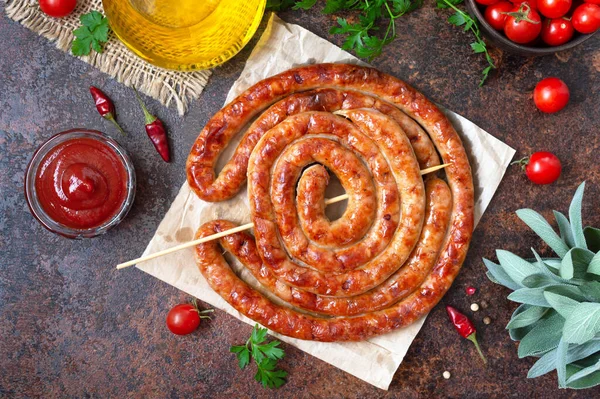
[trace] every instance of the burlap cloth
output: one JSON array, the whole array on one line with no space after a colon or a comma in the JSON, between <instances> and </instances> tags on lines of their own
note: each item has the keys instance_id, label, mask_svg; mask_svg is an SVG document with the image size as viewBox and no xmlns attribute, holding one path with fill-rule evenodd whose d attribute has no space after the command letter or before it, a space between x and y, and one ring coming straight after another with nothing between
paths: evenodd
<instances>
[{"instance_id":1,"label":"burlap cloth","mask_svg":"<svg viewBox=\"0 0 600 399\"><path fill-rule=\"evenodd\" d=\"M109 42L105 44L103 53L99 54L94 52L89 56L78 57L114 78L119 82L131 87L135 85L137 89L161 102L166 106L175 105L180 115L185 113L190 102L199 97L211 74L209 70L190 72L183 72L168 70L151 65L128 50L124 44L111 33ZM79 17L83 14L96 10L103 12L101 0L79 0L76 8L72 14L63 18L54 18L46 16L39 8L37 0L8 0L5 9L7 16L40 35L54 42L58 48L70 54L71 43L74 38L73 30L80 26Z\"/></svg>"}]
</instances>

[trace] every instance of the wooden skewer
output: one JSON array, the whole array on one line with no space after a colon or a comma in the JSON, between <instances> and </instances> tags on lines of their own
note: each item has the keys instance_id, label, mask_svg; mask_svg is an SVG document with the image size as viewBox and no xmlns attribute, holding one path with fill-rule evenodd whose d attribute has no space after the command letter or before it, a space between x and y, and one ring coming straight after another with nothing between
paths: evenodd
<instances>
[{"instance_id":1,"label":"wooden skewer","mask_svg":"<svg viewBox=\"0 0 600 399\"><path fill-rule=\"evenodd\" d=\"M122 269L143 262L175 252L226 236L232 234L253 228L253 223L249 223L218 233L195 240L178 245L164 250L117 265L117 269ZM428 174L446 167L450 165L448 163L424 169L420 171L421 175ZM325 200L325 204L328 205L333 203L342 201L349 198L348 194L345 194Z\"/></svg>"}]
</instances>

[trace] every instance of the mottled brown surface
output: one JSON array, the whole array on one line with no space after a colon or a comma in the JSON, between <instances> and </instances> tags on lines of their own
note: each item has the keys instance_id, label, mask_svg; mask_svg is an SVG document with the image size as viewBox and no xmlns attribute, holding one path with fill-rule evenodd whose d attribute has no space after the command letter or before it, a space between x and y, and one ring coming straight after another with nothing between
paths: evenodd
<instances>
[{"instance_id":1,"label":"mottled brown surface","mask_svg":"<svg viewBox=\"0 0 600 399\"><path fill-rule=\"evenodd\" d=\"M599 397L600 389L576 392L558 390L554 373L532 381L524 378L534 359L517 359L515 346L503 329L516 305L506 300L507 290L487 281L480 257L494 257L494 249L500 247L526 255L530 246L540 247L539 240L515 217L514 210L526 206L541 210L548 217L553 209L565 210L576 187L582 179L588 182L583 212L585 223L600 226L600 170L598 166L600 112L600 35L568 53L542 58L526 58L494 52L501 70L483 89L476 88L482 61L468 47L471 38L443 21L447 14L428 7L399 20L399 38L372 65L408 81L435 101L467 117L518 150L518 156L540 149L555 150L565 165L560 182L544 187L530 185L517 168L510 168L477 230L465 266L443 301L466 311L471 301L487 301L489 307L472 315L490 364L483 369L470 343L461 339L450 326L442 306L434 308L397 373L387 394L288 345L282 367L291 373L288 384L276 392L266 391L253 380L253 371L239 372L228 345L244 342L251 328L220 312L198 332L188 337L175 337L163 326L167 308L187 298L183 293L135 269L115 272L114 264L140 255L185 178L184 161L198 132L211 115L221 107L229 87L241 71L248 50L223 67L216 70L207 89L183 119L151 100L148 104L170 127L174 162L166 166L143 133L142 118L132 92L86 64L55 49L52 44L3 16L0 22L0 260L0 397L80 398L85 397L192 397L215 398L244 397L321 397L332 398L399 397L403 398L456 397ZM77 126L103 130L115 136L132 154L139 180L137 200L127 220L104 237L86 241L72 241L47 233L30 215L22 194L22 176L33 150L50 134ZM551 74L563 78L571 88L571 104L557 115L543 115L535 111L530 92L538 80ZM122 139L94 111L87 88L91 83L102 88L115 99L121 123L130 134ZM313 11L282 13L284 20L298 23L341 45L326 34L333 17L322 17ZM465 297L464 288L471 284L479 289L474 298ZM444 369L453 373L449 381L440 377ZM490 315L493 323L486 327L481 319Z\"/></svg>"}]
</instances>

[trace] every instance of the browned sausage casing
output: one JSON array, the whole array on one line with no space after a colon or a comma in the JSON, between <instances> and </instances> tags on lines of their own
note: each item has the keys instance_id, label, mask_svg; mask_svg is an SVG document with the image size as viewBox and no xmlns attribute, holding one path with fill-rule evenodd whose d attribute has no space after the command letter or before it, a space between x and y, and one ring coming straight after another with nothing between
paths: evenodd
<instances>
[{"instance_id":1,"label":"browned sausage casing","mask_svg":"<svg viewBox=\"0 0 600 399\"><path fill-rule=\"evenodd\" d=\"M256 239L244 232L221 238L220 245L239 259L263 287L283 300L274 302L238 278L228 266L219 249L219 241L196 246L196 257L200 269L213 289L239 311L274 331L296 338L325 341L356 341L408 325L431 310L449 288L465 258L473 228L473 187L470 166L460 139L444 114L421 94L403 82L370 68L338 64L320 64L290 70L257 83L226 106L209 121L194 144L187 163L189 184L202 200L217 201L229 198L238 192L246 179ZM348 206L341 218L332 222L325 216L324 194L329 171L337 175L349 196ZM217 177L214 171L216 160L232 138L246 130L233 156ZM418 169L440 164L440 156L442 162L451 164L445 171L447 183L433 176L422 179ZM232 222L217 220L201 226L196 236L206 236L235 226Z\"/></svg>"}]
</instances>

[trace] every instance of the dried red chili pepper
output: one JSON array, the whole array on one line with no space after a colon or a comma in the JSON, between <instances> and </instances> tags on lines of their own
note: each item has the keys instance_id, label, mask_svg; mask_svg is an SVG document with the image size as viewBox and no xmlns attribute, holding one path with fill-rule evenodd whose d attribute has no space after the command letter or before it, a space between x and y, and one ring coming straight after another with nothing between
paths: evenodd
<instances>
[{"instance_id":1,"label":"dried red chili pepper","mask_svg":"<svg viewBox=\"0 0 600 399\"><path fill-rule=\"evenodd\" d=\"M123 135L125 135L125 133L118 123L116 122L115 115L115 109L114 105L108 96L98 88L91 86L90 88L90 92L95 102L96 107L101 116L110 121L114 124Z\"/></svg>"},{"instance_id":2,"label":"dried red chili pepper","mask_svg":"<svg viewBox=\"0 0 600 399\"><path fill-rule=\"evenodd\" d=\"M157 151L166 163L170 161L169 145L165 128L160 119L150 113L147 109L135 87L134 88L135 93L145 115L145 123L146 121L145 129L148 136L154 145Z\"/></svg>"},{"instance_id":3,"label":"dried red chili pepper","mask_svg":"<svg viewBox=\"0 0 600 399\"><path fill-rule=\"evenodd\" d=\"M446 308L448 314L454 326L461 336L473 342L481 358L486 365L487 361L481 350L476 338L476 330L474 326L467 316L459 312L458 310L451 306L447 305Z\"/></svg>"}]
</instances>

